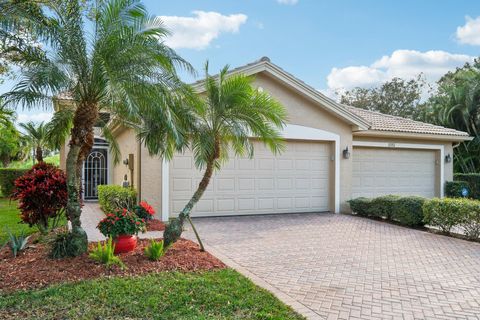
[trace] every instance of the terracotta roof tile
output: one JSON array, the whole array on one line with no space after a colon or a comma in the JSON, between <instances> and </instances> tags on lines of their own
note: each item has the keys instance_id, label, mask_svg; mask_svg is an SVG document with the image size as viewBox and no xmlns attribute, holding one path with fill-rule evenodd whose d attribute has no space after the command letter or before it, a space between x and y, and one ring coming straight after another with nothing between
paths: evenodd
<instances>
[{"instance_id":1,"label":"terracotta roof tile","mask_svg":"<svg viewBox=\"0 0 480 320\"><path fill-rule=\"evenodd\" d=\"M370 130L397 132L413 133L458 136L468 136L468 133L449 128L444 127L422 122L396 116L388 115L373 111L353 107L349 106L345 106L349 111L365 119L371 125Z\"/></svg>"}]
</instances>

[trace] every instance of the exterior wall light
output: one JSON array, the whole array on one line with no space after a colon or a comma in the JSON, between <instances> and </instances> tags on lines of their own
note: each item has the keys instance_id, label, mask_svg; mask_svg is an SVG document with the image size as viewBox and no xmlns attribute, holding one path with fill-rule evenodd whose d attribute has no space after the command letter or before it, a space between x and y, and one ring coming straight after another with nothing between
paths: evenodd
<instances>
[{"instance_id":1,"label":"exterior wall light","mask_svg":"<svg viewBox=\"0 0 480 320\"><path fill-rule=\"evenodd\" d=\"M450 163L452 160L452 158L450 154L447 154L445 157L445 161L446 163Z\"/></svg>"},{"instance_id":2,"label":"exterior wall light","mask_svg":"<svg viewBox=\"0 0 480 320\"><path fill-rule=\"evenodd\" d=\"M349 159L351 154L349 151L348 146L343 150L343 158L345 159Z\"/></svg>"}]
</instances>

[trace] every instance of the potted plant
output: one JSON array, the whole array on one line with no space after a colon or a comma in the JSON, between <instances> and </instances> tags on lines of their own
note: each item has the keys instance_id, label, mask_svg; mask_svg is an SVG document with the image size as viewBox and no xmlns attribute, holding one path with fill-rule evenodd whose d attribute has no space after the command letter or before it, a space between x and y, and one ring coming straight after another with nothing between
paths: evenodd
<instances>
[{"instance_id":1,"label":"potted plant","mask_svg":"<svg viewBox=\"0 0 480 320\"><path fill-rule=\"evenodd\" d=\"M119 253L128 252L134 250L137 243L137 239L136 235L140 232L145 230L145 220L139 217L134 213L124 208L115 210L112 212L107 214L105 218L100 221L97 227L104 236L112 238L115 244L115 248L114 253Z\"/></svg>"},{"instance_id":2,"label":"potted plant","mask_svg":"<svg viewBox=\"0 0 480 320\"><path fill-rule=\"evenodd\" d=\"M140 201L139 205L135 206L134 210L136 214L139 218L143 219L146 221L152 220L154 218L155 212L154 208L145 201Z\"/></svg>"}]
</instances>

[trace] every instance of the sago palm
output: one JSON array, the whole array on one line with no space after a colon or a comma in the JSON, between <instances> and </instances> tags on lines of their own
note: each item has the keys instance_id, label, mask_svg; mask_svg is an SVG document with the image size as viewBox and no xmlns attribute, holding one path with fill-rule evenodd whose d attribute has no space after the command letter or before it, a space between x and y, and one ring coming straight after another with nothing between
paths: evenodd
<instances>
[{"instance_id":1,"label":"sago palm","mask_svg":"<svg viewBox=\"0 0 480 320\"><path fill-rule=\"evenodd\" d=\"M195 162L196 167L200 170L205 170L202 178L194 194L176 218L170 221L164 232L165 245L168 246L178 240L181 235L185 219L190 220L190 214L192 209L201 198L206 189L215 170L220 170L222 164L228 161L230 156L253 156L254 150L252 142L252 137L261 141L274 153L280 152L283 147L283 141L281 137L281 131L286 120L286 112L282 105L268 94L257 89L252 86L253 78L240 74L228 75L228 65L222 69L217 77L213 77L208 74L208 62L205 68L206 76L204 81L205 91L205 96L201 98L200 106L197 110L196 119L193 130L190 135L190 146ZM203 247L194 227L194 229L203 251Z\"/></svg>"},{"instance_id":2,"label":"sago palm","mask_svg":"<svg viewBox=\"0 0 480 320\"><path fill-rule=\"evenodd\" d=\"M70 119L62 123L71 125L69 147L66 162L68 201L66 212L72 226L69 243L71 256L81 254L87 250L87 238L80 222L81 209L80 197L81 165L94 144L94 126L97 122L100 110L106 110L116 122L137 128L140 137L152 153L171 155L184 138L183 134L177 130L177 124L183 120L182 98L189 92L176 74L176 67L182 67L191 72L190 65L163 43L168 32L159 18L150 16L143 5L137 0L118 0L98 1L91 11L84 10L79 0L49 1L33 1L5 1L0 4L2 35L16 34L12 41L20 41L25 33L39 45L11 45L2 49L8 51L15 50L22 63L19 80L10 93L3 94L3 101L8 105L18 105L25 108L50 107L55 96L66 92L71 96ZM144 123L153 124L146 127L155 131L142 129Z\"/></svg>"},{"instance_id":3,"label":"sago palm","mask_svg":"<svg viewBox=\"0 0 480 320\"><path fill-rule=\"evenodd\" d=\"M44 122L36 123L30 121L26 123L20 123L20 127L25 131L24 134L25 140L27 141L29 149L33 150L35 158L37 162L43 162L43 152L46 148L50 146L50 145L47 139L47 127Z\"/></svg>"}]
</instances>

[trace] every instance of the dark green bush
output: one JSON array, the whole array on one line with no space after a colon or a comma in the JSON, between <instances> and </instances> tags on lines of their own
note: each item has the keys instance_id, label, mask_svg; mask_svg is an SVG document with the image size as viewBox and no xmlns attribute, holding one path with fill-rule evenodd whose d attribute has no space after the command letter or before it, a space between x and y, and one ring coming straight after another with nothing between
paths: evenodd
<instances>
[{"instance_id":1,"label":"dark green bush","mask_svg":"<svg viewBox=\"0 0 480 320\"><path fill-rule=\"evenodd\" d=\"M469 197L471 196L470 187L469 188L469 183L465 181L447 181L445 185L445 194L447 197L458 198L463 198L462 191L465 187L467 189L469 193Z\"/></svg>"},{"instance_id":2,"label":"dark green bush","mask_svg":"<svg viewBox=\"0 0 480 320\"><path fill-rule=\"evenodd\" d=\"M423 220L424 220L423 210L422 207L426 200L425 198L416 196L406 196L408 197L403 197L397 200L392 208L392 214L391 219L398 222L403 225L410 226L423 226L424 224Z\"/></svg>"},{"instance_id":3,"label":"dark green bush","mask_svg":"<svg viewBox=\"0 0 480 320\"><path fill-rule=\"evenodd\" d=\"M390 220L392 216L392 212L394 207L395 207L397 202L401 197L397 195L384 195L386 196L382 196L372 199L371 202L371 207L370 212L371 210L372 215L381 218L385 218Z\"/></svg>"},{"instance_id":4,"label":"dark green bush","mask_svg":"<svg viewBox=\"0 0 480 320\"><path fill-rule=\"evenodd\" d=\"M426 224L440 228L444 232L449 233L451 229L455 226L460 224L463 220L462 215L462 210L464 210L469 201L474 201L469 199L451 198L445 198L441 199L435 198L426 201L423 206L424 220L425 224Z\"/></svg>"},{"instance_id":5,"label":"dark green bush","mask_svg":"<svg viewBox=\"0 0 480 320\"><path fill-rule=\"evenodd\" d=\"M127 188L117 185L99 185L98 188L98 197L99 203L102 209L106 213L111 213L118 209L126 208L132 210L136 203L137 198L137 194L135 190L131 188Z\"/></svg>"},{"instance_id":6,"label":"dark green bush","mask_svg":"<svg viewBox=\"0 0 480 320\"><path fill-rule=\"evenodd\" d=\"M14 183L16 179L24 174L28 169L16 169L4 168L0 168L0 196L2 195L6 197L10 197L14 188Z\"/></svg>"},{"instance_id":7,"label":"dark green bush","mask_svg":"<svg viewBox=\"0 0 480 320\"><path fill-rule=\"evenodd\" d=\"M467 182L469 187L470 193L469 198L471 198L479 200L480 198L480 174L478 173L472 173L470 174L455 174L454 176L454 180L457 181L463 181Z\"/></svg>"},{"instance_id":8,"label":"dark green bush","mask_svg":"<svg viewBox=\"0 0 480 320\"><path fill-rule=\"evenodd\" d=\"M371 215L370 211L371 205L371 199L363 197L360 197L347 201L349 204L352 211L353 212L360 216L369 216Z\"/></svg>"}]
</instances>

